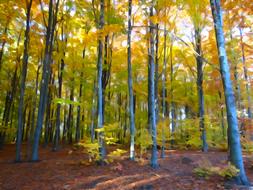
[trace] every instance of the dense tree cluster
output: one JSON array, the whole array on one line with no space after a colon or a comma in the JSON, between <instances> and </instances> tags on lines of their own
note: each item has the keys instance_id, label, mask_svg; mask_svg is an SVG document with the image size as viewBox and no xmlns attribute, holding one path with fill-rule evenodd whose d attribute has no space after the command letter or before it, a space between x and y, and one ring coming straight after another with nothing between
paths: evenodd
<instances>
[{"instance_id":1,"label":"dense tree cluster","mask_svg":"<svg viewBox=\"0 0 253 190\"><path fill-rule=\"evenodd\" d=\"M26 160L39 161L39 144L46 146L50 145L54 151L67 144L79 143L89 145L98 145L98 162L104 164L107 153L106 148L107 144L121 144L129 146L131 160L134 160L139 150L151 149L151 166L155 168L159 167L157 149L161 148L161 157L165 156L164 150L173 148L184 149L201 149L205 152L212 148L229 150L229 160L241 171L237 179L238 183L249 184L245 173L242 158L242 149L252 149L251 135L252 103L251 83L252 79L253 27L253 3L249 0L244 1L196 0L72 0L19 0L0 1L0 85L1 89L0 106L1 125L0 132L0 148L6 143L16 142L16 161ZM20 155L22 151L26 153L26 157Z\"/></svg>"}]
</instances>

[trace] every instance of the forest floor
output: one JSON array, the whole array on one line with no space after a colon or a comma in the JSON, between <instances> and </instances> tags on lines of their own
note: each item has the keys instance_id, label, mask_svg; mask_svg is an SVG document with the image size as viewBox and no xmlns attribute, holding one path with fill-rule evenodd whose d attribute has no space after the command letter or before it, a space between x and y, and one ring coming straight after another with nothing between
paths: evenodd
<instances>
[{"instance_id":1,"label":"forest floor","mask_svg":"<svg viewBox=\"0 0 253 190\"><path fill-rule=\"evenodd\" d=\"M102 190L117 189L121 190L134 189L143 190L160 189L168 190L205 189L248 189L241 187L233 187L220 176L212 176L207 179L200 177L193 173L193 169L197 167L199 163L207 160L214 166L225 165L227 158L226 152L212 151L207 153L203 153L199 151L166 151L166 159L159 159L160 169L152 169L149 165L149 161L147 157L137 162L129 161L125 155L122 160L116 160L112 163L104 166L99 166L95 164L90 165L82 164L82 160L88 159L88 156L83 153L79 150L74 150L69 146L57 152L52 152L50 148L40 148L40 157L41 161L33 163L29 162L14 163L15 149L15 145L7 145L0 152L0 190L68 190L91 189ZM253 156L248 154L244 156L246 172L251 182L253 182Z\"/></svg>"}]
</instances>

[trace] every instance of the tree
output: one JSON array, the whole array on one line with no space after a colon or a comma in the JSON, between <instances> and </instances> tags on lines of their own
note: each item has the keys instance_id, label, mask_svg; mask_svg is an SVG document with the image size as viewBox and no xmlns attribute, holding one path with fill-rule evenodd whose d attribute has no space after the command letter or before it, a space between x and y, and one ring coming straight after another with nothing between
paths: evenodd
<instances>
[{"instance_id":1,"label":"tree","mask_svg":"<svg viewBox=\"0 0 253 190\"><path fill-rule=\"evenodd\" d=\"M203 152L207 152L208 150L208 146L206 136L206 132L204 116L205 114L204 101L203 80L204 74L203 67L204 63L203 59L202 40L202 32L205 26L206 9L207 1L205 0L190 0L186 1L187 5L188 5L186 8L194 27L194 49L196 53L197 73L197 77L196 82L197 86L198 104L198 108L199 126L201 133L202 146L202 150ZM204 14L205 16L202 15Z\"/></svg>"},{"instance_id":2,"label":"tree","mask_svg":"<svg viewBox=\"0 0 253 190\"><path fill-rule=\"evenodd\" d=\"M154 25L152 20L150 20L150 46L149 55L150 73L149 71L150 85L149 91L150 97L150 121L151 129L152 143L153 141L152 148L151 161L151 165L153 168L157 168L158 167L157 158L157 142L156 119L156 114L155 103L156 105L155 96L155 60L154 44L155 38L154 40L155 34L155 25ZM154 16L154 1L152 0L150 10L150 17Z\"/></svg>"},{"instance_id":3,"label":"tree","mask_svg":"<svg viewBox=\"0 0 253 190\"><path fill-rule=\"evenodd\" d=\"M134 145L135 131L135 122L134 107L134 103L133 88L132 73L131 54L131 34L132 28L131 24L132 6L132 0L129 0L128 3L128 26L127 41L128 45L127 46L127 50L128 56L127 54L128 70L128 81L129 99L129 107L130 133L130 159L133 160L135 159Z\"/></svg>"},{"instance_id":4,"label":"tree","mask_svg":"<svg viewBox=\"0 0 253 190\"><path fill-rule=\"evenodd\" d=\"M35 130L33 147L32 152L32 161L36 161L39 159L38 156L39 141L41 133L41 128L42 130L44 116L46 104L47 103L48 89L49 77L51 72L50 69L51 60L53 48L54 32L56 24L57 19L57 15L59 3L59 0L57 0L55 8L55 13L53 13L54 7L54 5L53 0L50 0L49 5L49 12L47 29L46 36L46 43L44 55L43 67L41 84L40 89L40 95L38 112L37 121L37 125Z\"/></svg>"},{"instance_id":5,"label":"tree","mask_svg":"<svg viewBox=\"0 0 253 190\"><path fill-rule=\"evenodd\" d=\"M98 49L97 64L97 95L98 101L97 99L97 104L98 114L97 119L98 124L97 125L98 129L103 129L103 96L102 77L102 73L103 67L102 69L103 57L103 49L102 32L104 25L104 0L100 0L100 13L98 29L100 33L98 37L98 46L97 51ZM99 130L98 135L100 160L102 164L104 162L105 152L103 132Z\"/></svg>"},{"instance_id":6,"label":"tree","mask_svg":"<svg viewBox=\"0 0 253 190\"><path fill-rule=\"evenodd\" d=\"M240 134L238 128L238 123L237 116L236 107L233 89L232 83L230 79L230 74L225 47L225 40L223 31L222 18L222 12L220 2L220 0L210 0L211 7L213 18L216 37L217 47L219 55L220 69L223 84L225 100L226 105L229 139L230 143L230 149L229 156L231 163L237 167L240 171L238 176L236 178L236 184L250 185L246 175L244 168L242 153L240 141Z\"/></svg>"},{"instance_id":7,"label":"tree","mask_svg":"<svg viewBox=\"0 0 253 190\"><path fill-rule=\"evenodd\" d=\"M22 132L23 118L24 118L23 113L24 101L25 87L27 72L28 59L29 55L28 53L29 43L30 23L30 17L32 4L32 0L28 1L30 2L26 1L26 7L27 11L26 16L26 28L25 33L24 50L22 64L22 69L20 85L20 97L18 111L18 128L17 132L16 149L16 160L17 162L21 161L21 152L22 136L23 130Z\"/></svg>"}]
</instances>

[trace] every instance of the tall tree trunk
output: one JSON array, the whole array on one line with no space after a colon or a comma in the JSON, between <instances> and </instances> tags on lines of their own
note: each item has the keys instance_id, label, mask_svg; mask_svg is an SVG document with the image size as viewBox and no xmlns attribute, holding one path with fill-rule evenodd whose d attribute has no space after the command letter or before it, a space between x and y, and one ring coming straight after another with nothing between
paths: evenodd
<instances>
[{"instance_id":1,"label":"tall tree trunk","mask_svg":"<svg viewBox=\"0 0 253 190\"><path fill-rule=\"evenodd\" d=\"M241 27L239 28L240 34L241 47L242 57L243 68L244 74L244 79L246 83L246 90L248 102L247 110L248 116L248 118L252 118L251 102L250 89L249 81L248 76L248 72L246 64L245 51L243 39L242 29Z\"/></svg>"},{"instance_id":2,"label":"tall tree trunk","mask_svg":"<svg viewBox=\"0 0 253 190\"><path fill-rule=\"evenodd\" d=\"M60 127L61 121L60 117L61 113L61 104L58 103L57 105L56 112L56 122L55 135L54 140L53 151L57 151L59 147L57 146L59 146L60 134ZM59 68L58 79L59 86L58 93L58 98L61 98L62 96L62 88L63 72L65 64L63 59L61 59Z\"/></svg>"},{"instance_id":3,"label":"tall tree trunk","mask_svg":"<svg viewBox=\"0 0 253 190\"><path fill-rule=\"evenodd\" d=\"M222 78L227 113L228 131L230 138L230 160L232 164L236 166L240 171L237 177L237 184L249 185L250 184L248 180L245 172L243 160L241 147L240 140L240 135L238 127L237 113L234 94L233 89L232 83L230 79L230 73L227 58L225 46L225 39L223 31L222 20L222 13L221 9L220 0L210 0L211 7L213 18L216 37L218 52L219 54L220 70Z\"/></svg>"},{"instance_id":4,"label":"tall tree trunk","mask_svg":"<svg viewBox=\"0 0 253 190\"><path fill-rule=\"evenodd\" d=\"M203 152L207 152L208 151L208 147L206 139L206 132L204 120L204 102L203 83L203 63L202 58L201 39L201 32L199 28L195 27L195 49L198 54L196 57L197 67L197 84L198 102L198 109L199 125L201 133L202 146L202 150Z\"/></svg>"},{"instance_id":5,"label":"tall tree trunk","mask_svg":"<svg viewBox=\"0 0 253 190\"><path fill-rule=\"evenodd\" d=\"M53 151L57 151L59 147L60 135L61 115L61 104L59 103L57 104L56 113L56 121L55 132L53 146ZM58 91L58 95L57 93L58 98L62 98L62 91L63 73L65 65L64 58L64 57L58 63L58 84L59 86ZM65 46L67 46L67 36L64 40L64 23L62 23L61 36L61 42L65 42L66 43ZM63 54L65 57L65 52L64 50ZM59 52L59 49L58 50Z\"/></svg>"},{"instance_id":6,"label":"tall tree trunk","mask_svg":"<svg viewBox=\"0 0 253 190\"><path fill-rule=\"evenodd\" d=\"M94 79L93 95L92 100L92 105L91 120L90 132L91 138L91 142L93 143L95 139L95 124L94 120L95 122L96 108L96 104L95 106L96 100L96 80Z\"/></svg>"},{"instance_id":7,"label":"tall tree trunk","mask_svg":"<svg viewBox=\"0 0 253 190\"><path fill-rule=\"evenodd\" d=\"M163 62L162 79L162 145L161 154L161 158L164 158L165 156L165 124L166 110L166 106L167 100L166 102L167 97L166 90L167 92L166 85L166 79L167 61L166 57L167 49L167 36L166 25L165 23L164 30L164 53ZM165 9L165 13L166 15L166 11Z\"/></svg>"},{"instance_id":8,"label":"tall tree trunk","mask_svg":"<svg viewBox=\"0 0 253 190\"><path fill-rule=\"evenodd\" d=\"M72 138L73 124L73 104L70 104L69 106L69 110L67 124L67 131L68 143L71 144L72 144L73 140ZM74 101L74 86L72 86L70 92L70 100L73 101ZM72 80L73 82L73 79Z\"/></svg>"},{"instance_id":9,"label":"tall tree trunk","mask_svg":"<svg viewBox=\"0 0 253 190\"><path fill-rule=\"evenodd\" d=\"M103 59L103 43L102 38L103 37L99 36L98 43L98 50L97 69L97 91L98 89L97 95L98 101L97 99L98 119L98 124L97 125L98 129L102 129L103 127L103 92L102 77L102 73L103 67L102 69ZM98 133L99 150L100 158L101 165L104 161L105 155L104 134L104 133L100 131ZM104 0L100 0L100 14L98 30L102 30L104 26Z\"/></svg>"},{"instance_id":10,"label":"tall tree trunk","mask_svg":"<svg viewBox=\"0 0 253 190\"><path fill-rule=\"evenodd\" d=\"M28 160L32 159L31 158L31 151L33 139L34 132L35 120L36 113L37 101L37 95L39 79L39 73L41 66L39 63L36 74L35 89L35 93L33 102L32 109L31 127L29 136L27 144L27 148ZM39 61L37 62L40 62L40 58Z\"/></svg>"},{"instance_id":11,"label":"tall tree trunk","mask_svg":"<svg viewBox=\"0 0 253 190\"><path fill-rule=\"evenodd\" d=\"M129 114L130 132L130 160L134 160L135 158L135 147L134 149L135 143L135 124L134 105L133 86L132 74L131 47L131 42L132 24L131 20L132 14L132 0L129 0L128 3L128 25L127 44L128 44L127 48L127 52L128 70L128 82L129 100Z\"/></svg>"},{"instance_id":12,"label":"tall tree trunk","mask_svg":"<svg viewBox=\"0 0 253 190\"><path fill-rule=\"evenodd\" d=\"M42 77L40 91L40 95L37 120L37 125L35 131L34 138L34 142L32 152L32 161L36 161L39 159L38 154L39 142L42 128L46 104L47 100L48 88L49 78L51 71L50 67L53 48L54 30L56 25L58 9L59 4L59 0L57 0L55 8L55 15L53 9L54 5L53 0L50 0L49 5L49 10L48 23L46 37L46 43L44 56L43 67Z\"/></svg>"},{"instance_id":13,"label":"tall tree trunk","mask_svg":"<svg viewBox=\"0 0 253 190\"><path fill-rule=\"evenodd\" d=\"M150 50L149 54L150 60L150 91L149 91L151 103L150 101L150 108L151 116L150 121L152 132L151 130L152 142L153 142L152 146L151 163L151 167L156 168L158 167L157 156L157 141L156 120L155 101L155 65L154 54L155 56L154 47L154 35L155 37L154 31L154 27L155 27L152 21L150 19ZM150 10L150 17L154 16L154 12L153 14L154 8L154 0L152 0Z\"/></svg>"},{"instance_id":14,"label":"tall tree trunk","mask_svg":"<svg viewBox=\"0 0 253 190\"><path fill-rule=\"evenodd\" d=\"M79 104L77 107L77 115L76 130L75 141L78 142L80 141L80 128L81 112L81 107ZM81 104L82 100L82 96L83 84L84 78L83 80L84 75L83 77L83 71L81 71L81 76L80 74L81 80L80 78L79 94L79 101ZM83 53L83 59L85 59L86 48L84 48Z\"/></svg>"},{"instance_id":15,"label":"tall tree trunk","mask_svg":"<svg viewBox=\"0 0 253 190\"><path fill-rule=\"evenodd\" d=\"M32 0L30 0L29 2L29 4L27 0L26 3L27 1L26 25L25 37L24 46L24 50L22 64L22 69L20 85L20 95L18 111L18 124L17 131L16 150L16 160L17 162L21 161L21 152L22 134L22 128L24 116L23 113L24 100L25 90L25 85L27 73L28 58L29 56L28 52L30 27L30 15L32 3Z\"/></svg>"},{"instance_id":16,"label":"tall tree trunk","mask_svg":"<svg viewBox=\"0 0 253 190\"><path fill-rule=\"evenodd\" d=\"M51 105L52 95L52 91L50 87L49 88L47 97L46 108L46 116L45 120L44 137L44 145L42 146L46 147L48 145L49 137L50 129L51 125L50 127L51 113ZM51 73L49 81L49 84L50 86L53 82L53 78L52 73Z\"/></svg>"},{"instance_id":17,"label":"tall tree trunk","mask_svg":"<svg viewBox=\"0 0 253 190\"><path fill-rule=\"evenodd\" d=\"M159 107L158 94L159 72L159 54L158 56L159 52L159 26L160 25L156 24L156 30L155 47L155 105L156 117L156 121L158 124L159 116Z\"/></svg>"},{"instance_id":18,"label":"tall tree trunk","mask_svg":"<svg viewBox=\"0 0 253 190\"><path fill-rule=\"evenodd\" d=\"M174 139L174 135L176 124L176 114L174 98L174 86L173 82L174 78L174 74L173 59L173 42L172 40L170 47L170 94L171 102L170 106L171 118L171 147L173 148L175 142Z\"/></svg>"}]
</instances>

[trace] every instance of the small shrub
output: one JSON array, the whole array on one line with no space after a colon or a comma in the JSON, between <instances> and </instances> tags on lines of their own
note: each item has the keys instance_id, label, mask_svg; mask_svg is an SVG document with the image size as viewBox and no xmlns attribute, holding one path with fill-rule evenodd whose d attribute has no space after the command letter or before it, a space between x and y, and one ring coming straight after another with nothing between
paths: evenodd
<instances>
[{"instance_id":1,"label":"small shrub","mask_svg":"<svg viewBox=\"0 0 253 190\"><path fill-rule=\"evenodd\" d=\"M218 174L223 177L226 178L232 178L238 175L238 174L240 170L238 169L233 165L229 162L227 166L221 169Z\"/></svg>"},{"instance_id":2,"label":"small shrub","mask_svg":"<svg viewBox=\"0 0 253 190\"><path fill-rule=\"evenodd\" d=\"M238 175L239 171L235 166L230 163L227 165L223 167L216 167L212 166L210 162L207 160L205 160L199 163L199 167L195 168L193 171L197 176L207 178L214 175L218 175L224 178L229 179L234 177Z\"/></svg>"}]
</instances>

